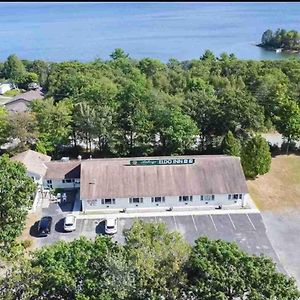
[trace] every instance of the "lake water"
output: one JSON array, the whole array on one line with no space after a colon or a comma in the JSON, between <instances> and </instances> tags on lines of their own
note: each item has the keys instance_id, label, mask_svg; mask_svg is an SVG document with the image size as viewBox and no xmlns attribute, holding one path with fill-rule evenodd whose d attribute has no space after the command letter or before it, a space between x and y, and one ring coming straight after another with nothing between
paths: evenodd
<instances>
[{"instance_id":1,"label":"lake water","mask_svg":"<svg viewBox=\"0 0 300 300\"><path fill-rule=\"evenodd\" d=\"M239 59L280 59L292 56L267 51L253 45L259 42L262 34L268 28L275 30L279 28L300 30L300 3L231 3L226 3L0 3L0 60L6 59L8 55L14 53L25 59L40 59L58 61L75 59L83 61L93 60L97 57L104 59L108 59L111 52L116 48L122 48L134 58L151 57L160 59L165 62L171 57L184 60L200 57L206 49L211 49L217 56L223 52L234 53Z\"/></svg>"}]
</instances>

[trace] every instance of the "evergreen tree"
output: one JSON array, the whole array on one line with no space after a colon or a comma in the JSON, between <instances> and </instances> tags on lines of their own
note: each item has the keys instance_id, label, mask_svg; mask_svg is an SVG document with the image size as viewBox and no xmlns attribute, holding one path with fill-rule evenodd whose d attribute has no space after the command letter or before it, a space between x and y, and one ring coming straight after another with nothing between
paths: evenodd
<instances>
[{"instance_id":1,"label":"evergreen tree","mask_svg":"<svg viewBox=\"0 0 300 300\"><path fill-rule=\"evenodd\" d=\"M241 157L241 161L245 175L245 176L251 178L255 178L258 174L262 175L268 172L270 168L271 164L271 157L270 148L266 140L260 135L256 135L246 142L242 148Z\"/></svg>"},{"instance_id":2,"label":"evergreen tree","mask_svg":"<svg viewBox=\"0 0 300 300\"><path fill-rule=\"evenodd\" d=\"M241 152L241 145L240 141L236 138L234 136L232 132L230 131L228 131L224 138L222 142L222 145L223 153L228 155L235 156L240 156Z\"/></svg>"}]
</instances>

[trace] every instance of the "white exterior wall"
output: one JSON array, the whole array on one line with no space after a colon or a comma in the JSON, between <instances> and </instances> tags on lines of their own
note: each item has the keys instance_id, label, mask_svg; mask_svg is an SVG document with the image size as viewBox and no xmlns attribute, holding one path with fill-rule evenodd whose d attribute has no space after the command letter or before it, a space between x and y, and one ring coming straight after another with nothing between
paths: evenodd
<instances>
[{"instance_id":1,"label":"white exterior wall","mask_svg":"<svg viewBox=\"0 0 300 300\"><path fill-rule=\"evenodd\" d=\"M0 85L0 94L3 94L8 91L12 89L11 88L10 84L4 84Z\"/></svg>"},{"instance_id":2,"label":"white exterior wall","mask_svg":"<svg viewBox=\"0 0 300 300\"><path fill-rule=\"evenodd\" d=\"M158 208L184 207L189 206L193 207L206 206L233 205L243 206L243 201L246 194L242 194L242 199L236 199L228 200L228 194L216 194L214 200L208 200L210 201L201 200L201 195L193 195L193 201L181 202L179 200L179 196L165 196L165 202L156 203L151 201L151 197L143 197L143 203L130 203L128 198L115 198L115 204L102 204L101 199L88 200L82 199L82 211L93 211L110 210L117 209L115 210L128 209L132 209L137 208L141 209Z\"/></svg>"},{"instance_id":3,"label":"white exterior wall","mask_svg":"<svg viewBox=\"0 0 300 300\"><path fill-rule=\"evenodd\" d=\"M35 173L29 172L28 170L27 175L33 179L35 183L37 183L40 188L43 184L43 178L39 175Z\"/></svg>"},{"instance_id":4,"label":"white exterior wall","mask_svg":"<svg viewBox=\"0 0 300 300\"><path fill-rule=\"evenodd\" d=\"M61 189L70 189L79 188L80 186L80 181L79 179L75 179L74 178L75 182L69 182L71 183L65 182L63 183L62 179L51 179L51 183L48 184L48 183L47 179L44 179L44 183L43 184L45 188L49 188L54 189L58 188Z\"/></svg>"}]
</instances>

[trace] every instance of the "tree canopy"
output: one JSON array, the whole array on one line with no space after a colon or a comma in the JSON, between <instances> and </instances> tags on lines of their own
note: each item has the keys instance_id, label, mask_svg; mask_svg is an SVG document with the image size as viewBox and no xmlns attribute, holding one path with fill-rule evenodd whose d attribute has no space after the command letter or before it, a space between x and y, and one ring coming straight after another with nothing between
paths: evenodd
<instances>
[{"instance_id":1,"label":"tree canopy","mask_svg":"<svg viewBox=\"0 0 300 300\"><path fill-rule=\"evenodd\" d=\"M224 136L230 131L241 142L254 133L259 133L274 129L282 133L289 145L298 140L298 108L300 101L300 60L270 61L254 61L240 60L232 54L223 53L218 57L208 49L200 58L181 62L172 58L166 63L148 57L138 60L132 58L121 48L114 50L109 60L97 59L86 63L77 61L53 62L21 60L14 55L8 57L0 71L5 79L15 81L18 85L38 80L46 95L46 101L34 101L27 114L11 117L4 111L0 113L0 143L17 138L22 141L18 151L30 147L57 157L68 151L73 155L108 157L115 156L137 156L187 154L193 153L202 154L222 153ZM23 121L27 125L22 128L18 125ZM264 40L268 40L269 32L265 34ZM7 131L5 127L7 123L11 129ZM23 74L21 77L14 74Z\"/></svg>"},{"instance_id":2,"label":"tree canopy","mask_svg":"<svg viewBox=\"0 0 300 300\"><path fill-rule=\"evenodd\" d=\"M292 30L288 31L284 29L278 29L273 34L273 31L269 29L263 33L261 40L261 45L265 47L278 48L282 48L285 50L295 50L299 51L300 49L300 33L295 30Z\"/></svg>"},{"instance_id":3,"label":"tree canopy","mask_svg":"<svg viewBox=\"0 0 300 300\"><path fill-rule=\"evenodd\" d=\"M28 210L30 208L36 187L32 179L27 174L25 166L18 162L10 160L7 155L2 155L0 158L0 232L0 254L4 255L4 254L10 247L15 240L16 237L19 236L23 229Z\"/></svg>"},{"instance_id":4,"label":"tree canopy","mask_svg":"<svg viewBox=\"0 0 300 300\"><path fill-rule=\"evenodd\" d=\"M300 295L294 279L277 271L274 263L268 257L250 255L240 250L236 244L218 240L210 240L206 237L199 238L193 246L188 245L179 233L167 231L165 224L161 223L145 223L141 221L136 221L131 228L125 232L125 245L115 244L108 236L97 236L95 241L82 237L71 242L60 241L55 244L43 248L32 253L32 257L17 263L10 269L4 278L0 278L0 298L8 300L22 299L27 300L58 299L71 300L75 299L94 300L103 300L186 299L283 299L296 300Z\"/></svg>"}]
</instances>

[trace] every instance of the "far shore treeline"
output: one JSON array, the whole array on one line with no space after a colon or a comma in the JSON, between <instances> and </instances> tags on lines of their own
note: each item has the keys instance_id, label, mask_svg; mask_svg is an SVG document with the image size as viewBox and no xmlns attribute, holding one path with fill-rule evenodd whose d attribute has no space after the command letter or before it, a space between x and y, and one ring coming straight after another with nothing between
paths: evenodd
<instances>
[{"instance_id":1,"label":"far shore treeline","mask_svg":"<svg viewBox=\"0 0 300 300\"><path fill-rule=\"evenodd\" d=\"M262 35L261 42L262 43L257 46L260 46L270 50L282 49L283 51L298 52L300 51L300 34L297 30L292 30L288 31L284 29L277 29L274 33L272 30L268 29Z\"/></svg>"},{"instance_id":2,"label":"far shore treeline","mask_svg":"<svg viewBox=\"0 0 300 300\"><path fill-rule=\"evenodd\" d=\"M9 56L7 60L0 64L0 81L12 81L20 88L25 88L32 80L40 84L45 94L45 99L32 101L29 112L8 114L3 107L0 111L0 145L17 138L20 142L16 147L4 150L12 154L30 148L57 158L64 156L102 157L229 153L243 157L249 156L258 143L265 152L264 142L258 136L251 140L258 133L275 130L282 134L286 141L284 150L293 150L293 142L300 140L300 60L296 59L273 61L238 60L234 54L224 53L217 58L209 49L200 58L181 62L172 58L166 64L156 59L146 58L139 60L133 59L121 49L116 49L107 61L99 59L85 63L77 61L55 62L21 60L15 55ZM245 162L244 166L251 166L253 162ZM260 173L251 171L248 175Z\"/></svg>"}]
</instances>

